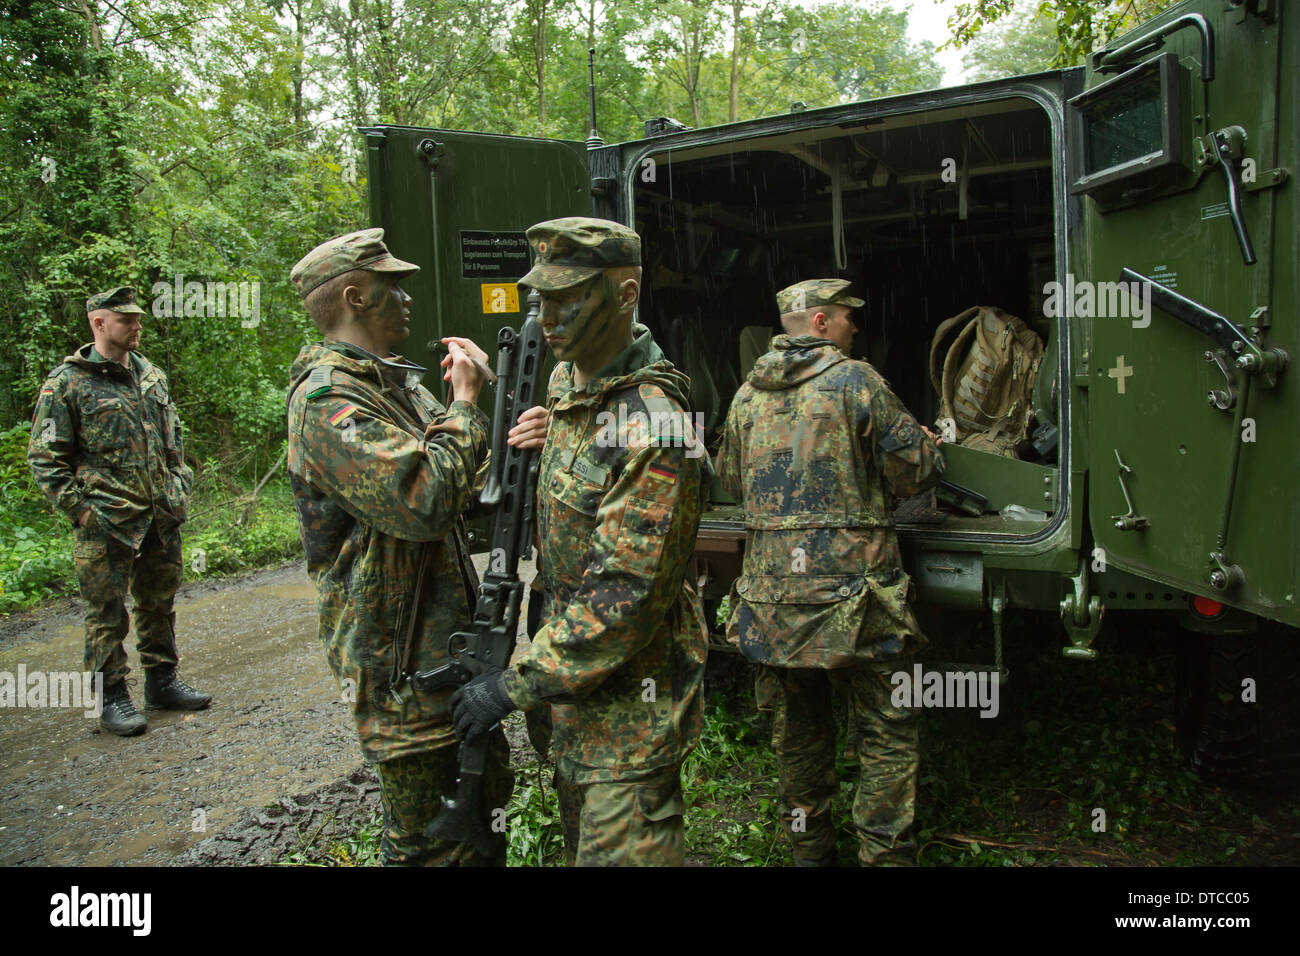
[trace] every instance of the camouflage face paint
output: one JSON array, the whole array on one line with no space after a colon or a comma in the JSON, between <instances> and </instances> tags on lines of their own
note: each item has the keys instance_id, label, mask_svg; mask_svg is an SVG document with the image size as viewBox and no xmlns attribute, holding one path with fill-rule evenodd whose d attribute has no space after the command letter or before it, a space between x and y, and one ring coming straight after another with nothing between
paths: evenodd
<instances>
[{"instance_id":1,"label":"camouflage face paint","mask_svg":"<svg viewBox=\"0 0 1300 956\"><path fill-rule=\"evenodd\" d=\"M361 322L367 328L377 347L383 349L377 353L384 357L409 337L410 331L409 309L412 298L397 285L402 277L371 272L371 286L367 293L367 306Z\"/></svg>"},{"instance_id":2,"label":"camouflage face paint","mask_svg":"<svg viewBox=\"0 0 1300 956\"><path fill-rule=\"evenodd\" d=\"M548 344L557 359L571 361L603 350L611 336L618 316L617 289L609 276L604 273L582 284L556 293L543 292L541 324Z\"/></svg>"},{"instance_id":3,"label":"camouflage face paint","mask_svg":"<svg viewBox=\"0 0 1300 956\"><path fill-rule=\"evenodd\" d=\"M830 325L831 339L844 355L851 357L854 334L858 331L850 308L843 306L834 305L826 307L837 312Z\"/></svg>"}]
</instances>

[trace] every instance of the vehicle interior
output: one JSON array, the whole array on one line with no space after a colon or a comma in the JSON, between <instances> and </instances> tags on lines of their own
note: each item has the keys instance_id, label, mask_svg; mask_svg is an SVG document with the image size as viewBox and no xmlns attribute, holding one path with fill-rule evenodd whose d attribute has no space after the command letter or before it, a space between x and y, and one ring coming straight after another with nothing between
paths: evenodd
<instances>
[{"instance_id":1,"label":"vehicle interior","mask_svg":"<svg viewBox=\"0 0 1300 956\"><path fill-rule=\"evenodd\" d=\"M941 408L930 374L931 340L940 323L972 306L995 306L1026 321L1047 345L1035 387L1027 438L1011 457L988 456L979 467L958 469L981 488L956 485L896 520L1029 535L1047 525L1054 501L1044 502L1040 474L1057 470L1054 434L1058 403L1056 323L1042 314L1043 286L1055 277L1051 129L1043 108L1022 97L951 108L875 118L866 121L652 154L651 173L635 177L635 228L643 237L644 278L640 316L672 360L691 375L694 407L704 418L706 443L713 452L733 394L780 327L774 293L795 282L818 277L847 277L866 306L856 312L854 355L875 365L917 419L933 428ZM715 484L715 505L729 501ZM1022 515L1007 504L1032 509Z\"/></svg>"}]
</instances>

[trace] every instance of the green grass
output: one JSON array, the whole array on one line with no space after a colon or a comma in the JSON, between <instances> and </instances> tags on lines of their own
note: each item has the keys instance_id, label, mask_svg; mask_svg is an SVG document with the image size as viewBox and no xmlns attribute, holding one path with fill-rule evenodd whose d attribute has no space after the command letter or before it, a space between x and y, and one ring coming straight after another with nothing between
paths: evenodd
<instances>
[{"instance_id":1,"label":"green grass","mask_svg":"<svg viewBox=\"0 0 1300 956\"><path fill-rule=\"evenodd\" d=\"M541 866L562 865L564 858L563 840L557 798L553 787L549 786L552 769L534 764L516 770L516 787L507 816L508 822L507 866Z\"/></svg>"},{"instance_id":2,"label":"green grass","mask_svg":"<svg viewBox=\"0 0 1300 956\"><path fill-rule=\"evenodd\" d=\"M1300 809L1283 797L1210 785L1185 767L1176 739L1173 712L1175 662L1172 636L1139 621L1104 634L1097 662L1065 661L1058 650L1064 639L1054 618L1025 618L1009 626L1006 638L1011 680L1002 690L1000 716L985 720L974 710L925 710L921 712L922 742L916 832L920 865L995 866L1031 865L1223 865L1294 862L1300 835ZM695 863L755 866L789 865L792 856L779 830L775 762L768 740L769 724L755 709L750 693L734 693L725 701L717 695L709 701L701 744L685 766L688 854ZM841 865L854 865L856 853L849 816L858 772L856 759L847 753L842 719L836 762L841 789L834 805ZM963 633L977 643L937 642L928 658L976 661L989 656L985 641L967 628Z\"/></svg>"},{"instance_id":3,"label":"green grass","mask_svg":"<svg viewBox=\"0 0 1300 956\"><path fill-rule=\"evenodd\" d=\"M1061 659L1056 642L1007 644L1012 679L1002 690L998 718L982 720L976 711L924 710L916 832L921 866L1155 865L1225 865L1284 862L1300 840L1300 809L1287 799L1211 786L1183 767L1171 723L1174 657L1161 636L1137 634L1102 647L1100 660L1085 665ZM743 674L740 690L708 699L701 741L683 767L688 863L723 866L785 866L792 858L779 824L776 762L769 743L769 719L757 711ZM509 813L509 865L563 865L562 839L549 767L534 763L517 770L517 786ZM842 731L836 760L841 789L834 805L841 865L854 865L857 857L849 817L858 764L846 751ZM348 859L377 859L377 850L360 841ZM1094 830L1095 809L1105 810L1105 830ZM1276 848L1290 839L1291 851Z\"/></svg>"},{"instance_id":4,"label":"green grass","mask_svg":"<svg viewBox=\"0 0 1300 956\"><path fill-rule=\"evenodd\" d=\"M0 612L28 607L57 594L66 593L69 580L74 593L76 588L70 523L49 511L33 481L25 458L31 426L25 423L0 432L0 498L5 504L0 510Z\"/></svg>"},{"instance_id":5,"label":"green grass","mask_svg":"<svg viewBox=\"0 0 1300 956\"><path fill-rule=\"evenodd\" d=\"M957 865L1220 865L1257 861L1277 826L1295 829L1296 813L1275 805L1273 797L1210 786L1185 767L1177 746L1172 710L1175 660L1168 637L1133 630L1102 644L1098 661L1078 664L1061 658L1055 646L1020 645L1010 681L1003 689L1000 717L984 721L974 712L928 710L923 713L922 766L917 807L922 863Z\"/></svg>"},{"instance_id":6,"label":"green grass","mask_svg":"<svg viewBox=\"0 0 1300 956\"><path fill-rule=\"evenodd\" d=\"M721 695L715 693L706 704L703 731L697 748L687 759L683 768L683 792L686 803L686 839L688 859L714 865L764 866L779 863L790 855L781 842L776 792L776 761L769 744L768 721L753 708L752 694L742 694L730 707Z\"/></svg>"},{"instance_id":7,"label":"green grass","mask_svg":"<svg viewBox=\"0 0 1300 956\"><path fill-rule=\"evenodd\" d=\"M256 509L247 522L243 521L244 505L226 509L202 502L191 509L200 516L184 526L185 580L193 580L248 571L301 556L302 550L293 500L287 481L271 481L264 489Z\"/></svg>"},{"instance_id":8,"label":"green grass","mask_svg":"<svg viewBox=\"0 0 1300 956\"><path fill-rule=\"evenodd\" d=\"M77 591L71 524L60 515L53 513L33 482L25 459L30 426L23 424L0 433L0 497L6 506L0 510L0 613L31 608L53 597L76 595ZM237 497L246 490L230 480L198 482L201 491L190 505L196 518L183 527L185 581L248 571L302 555L292 496L283 475L265 486L254 512L245 518L246 506ZM219 475L220 467L210 462L205 470Z\"/></svg>"},{"instance_id":9,"label":"green grass","mask_svg":"<svg viewBox=\"0 0 1300 956\"><path fill-rule=\"evenodd\" d=\"M321 831L333 820L328 819L318 826L314 832L306 833L300 829L297 834L298 846L278 865L307 866L380 866L380 841L382 830L382 815L377 809L367 822L343 840L320 840Z\"/></svg>"}]
</instances>

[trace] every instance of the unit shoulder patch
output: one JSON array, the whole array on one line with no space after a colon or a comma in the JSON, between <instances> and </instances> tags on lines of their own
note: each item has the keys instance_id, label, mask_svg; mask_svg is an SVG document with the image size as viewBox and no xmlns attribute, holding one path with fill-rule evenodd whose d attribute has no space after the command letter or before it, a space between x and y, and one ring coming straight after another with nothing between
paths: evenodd
<instances>
[{"instance_id":1,"label":"unit shoulder patch","mask_svg":"<svg viewBox=\"0 0 1300 956\"><path fill-rule=\"evenodd\" d=\"M319 397L328 393L331 387L331 368L325 364L312 368L304 384L307 399Z\"/></svg>"}]
</instances>

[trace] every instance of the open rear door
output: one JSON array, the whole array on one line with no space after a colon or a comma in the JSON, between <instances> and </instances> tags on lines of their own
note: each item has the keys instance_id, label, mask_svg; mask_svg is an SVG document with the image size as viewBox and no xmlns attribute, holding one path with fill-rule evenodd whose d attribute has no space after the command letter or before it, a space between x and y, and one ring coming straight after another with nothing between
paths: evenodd
<instances>
[{"instance_id":1,"label":"open rear door","mask_svg":"<svg viewBox=\"0 0 1300 956\"><path fill-rule=\"evenodd\" d=\"M421 272L402 283L412 297L412 336L403 354L433 370L439 360L431 348L441 337L454 334L472 338L492 357L501 325L521 325L524 306L515 284L530 268L525 229L536 222L572 215L591 215L592 206L585 145L576 142L406 127L381 126L362 129L366 139L372 224L384 228L386 242L395 255L421 266ZM431 373L424 382L436 394L443 394L441 376Z\"/></svg>"},{"instance_id":2,"label":"open rear door","mask_svg":"<svg viewBox=\"0 0 1300 956\"><path fill-rule=\"evenodd\" d=\"M1297 314L1297 186L1287 180L1297 163L1297 17L1278 0L1199 0L1178 5L1088 58L1085 91L1069 102L1070 190L1080 207L1082 228L1071 238L1074 274L1058 293L1086 347L1075 385L1087 389L1090 520L1097 544L1111 565L1290 624L1300 624L1296 593L1300 585L1300 368L1300 318ZM1140 293L1136 300L1112 284L1121 282Z\"/></svg>"}]
</instances>

